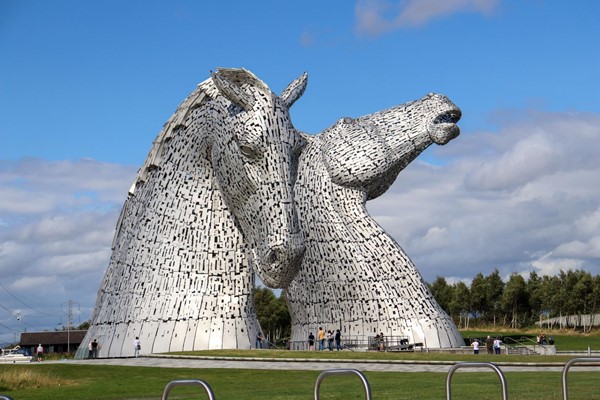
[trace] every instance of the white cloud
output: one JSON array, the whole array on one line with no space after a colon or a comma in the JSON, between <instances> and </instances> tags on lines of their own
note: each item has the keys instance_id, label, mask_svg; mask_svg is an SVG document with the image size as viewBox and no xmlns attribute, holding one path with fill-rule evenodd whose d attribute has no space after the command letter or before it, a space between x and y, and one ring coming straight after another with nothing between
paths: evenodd
<instances>
[{"instance_id":1,"label":"white cloud","mask_svg":"<svg viewBox=\"0 0 600 400\"><path fill-rule=\"evenodd\" d=\"M0 304L23 316L19 322L5 309L0 310L0 322L17 332L24 330L54 329L60 321L66 322L66 315L62 315L61 304L70 300L85 306L84 318L89 318L89 311L93 305L99 285L110 256L110 247L118 215L137 170L133 167L104 163L92 160L60 161L49 161L38 159L25 159L17 161L0 161L0 273L3 277L0 289ZM13 341L13 332L0 336L0 342Z\"/></svg>"},{"instance_id":2,"label":"white cloud","mask_svg":"<svg viewBox=\"0 0 600 400\"><path fill-rule=\"evenodd\" d=\"M503 277L512 272L525 273L532 270L551 275L560 269L583 268L595 274L600 273L600 188L597 182L600 171L600 149L596 144L600 142L600 114L534 113L520 117L516 123L505 123L498 133L464 134L446 146L437 148L436 152L453 160L443 167L435 167L416 161L400 174L396 182L388 192L367 204L371 213L408 253L429 282L438 275L460 279L471 278L478 272L489 273L497 267Z\"/></svg>"},{"instance_id":3,"label":"white cloud","mask_svg":"<svg viewBox=\"0 0 600 400\"><path fill-rule=\"evenodd\" d=\"M355 7L356 25L356 33L376 36L402 27L421 26L433 19L450 15L461 12L473 12L485 14L491 13L496 7L500 0L410 0L399 1L377 0L358 0Z\"/></svg>"}]
</instances>

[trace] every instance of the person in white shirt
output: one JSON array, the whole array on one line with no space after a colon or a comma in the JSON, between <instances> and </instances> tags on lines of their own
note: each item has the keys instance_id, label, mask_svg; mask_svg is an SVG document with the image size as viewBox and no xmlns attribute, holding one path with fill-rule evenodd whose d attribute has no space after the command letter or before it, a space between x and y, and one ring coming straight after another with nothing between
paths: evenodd
<instances>
[{"instance_id":1,"label":"person in white shirt","mask_svg":"<svg viewBox=\"0 0 600 400\"><path fill-rule=\"evenodd\" d=\"M141 349L141 343L139 339L140 338L136 336L136 337L133 343L134 347L134 357L138 357L139 353L139 352Z\"/></svg>"},{"instance_id":2,"label":"person in white shirt","mask_svg":"<svg viewBox=\"0 0 600 400\"><path fill-rule=\"evenodd\" d=\"M43 354L44 350L42 345L40 344L39 344L36 350L37 356L37 360L38 362L43 361Z\"/></svg>"},{"instance_id":3,"label":"person in white shirt","mask_svg":"<svg viewBox=\"0 0 600 400\"><path fill-rule=\"evenodd\" d=\"M493 344L495 354L500 354L502 341L498 338L495 338Z\"/></svg>"}]
</instances>

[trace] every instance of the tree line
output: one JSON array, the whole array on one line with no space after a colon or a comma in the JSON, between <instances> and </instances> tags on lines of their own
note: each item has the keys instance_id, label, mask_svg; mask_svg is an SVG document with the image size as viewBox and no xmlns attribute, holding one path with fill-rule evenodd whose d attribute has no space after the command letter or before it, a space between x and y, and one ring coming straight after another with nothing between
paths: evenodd
<instances>
[{"instance_id":1,"label":"tree line","mask_svg":"<svg viewBox=\"0 0 600 400\"><path fill-rule=\"evenodd\" d=\"M537 322L550 318L571 315L579 316L600 313L600 275L593 276L588 272L581 270L561 270L559 274L552 276L545 275L541 276L534 271L530 273L527 279L516 273L511 274L505 283L500 276L499 271L496 269L486 277L480 272L474 277L469 285L461 280L450 285L444 277L437 277L433 283L426 283L438 303L453 319L459 328L468 328L474 325L519 328L531 327ZM272 343L289 337L291 330L291 320L283 294L277 298L271 289L262 287L254 291L257 315L265 337ZM585 326L583 331L589 331L592 326Z\"/></svg>"},{"instance_id":2,"label":"tree line","mask_svg":"<svg viewBox=\"0 0 600 400\"><path fill-rule=\"evenodd\" d=\"M468 328L473 319L479 324L518 328L533 326L538 321L549 318L571 315L581 316L585 314L595 314L599 312L600 304L600 275L593 276L588 272L581 270L562 270L555 276L539 276L535 271L531 272L528 279L516 273L511 274L506 283L502 280L497 269L486 276L479 272L472 280L470 286L461 281L449 285L444 277L437 277L428 287L439 304L455 321L460 328ZM588 326L583 329L589 331L592 326Z\"/></svg>"}]
</instances>

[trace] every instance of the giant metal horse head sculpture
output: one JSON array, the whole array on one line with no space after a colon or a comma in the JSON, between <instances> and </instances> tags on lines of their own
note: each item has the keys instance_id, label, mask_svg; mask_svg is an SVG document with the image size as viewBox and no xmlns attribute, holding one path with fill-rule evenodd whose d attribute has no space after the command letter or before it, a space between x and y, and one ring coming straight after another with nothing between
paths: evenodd
<instances>
[{"instance_id":1,"label":"giant metal horse head sculpture","mask_svg":"<svg viewBox=\"0 0 600 400\"><path fill-rule=\"evenodd\" d=\"M296 175L297 160L306 141L293 126L287 109L304 93L308 75L303 75L289 85L279 98L273 94L266 85L247 70L222 70L212 74L212 81L223 96L221 102L229 100L233 106L224 105L218 113L211 114L204 123L215 130L208 141L213 168L224 200L237 219L245 238L252 249L255 269L265 284L272 287L285 287L293 278L299 267L304 249L294 208L293 187Z\"/></svg>"},{"instance_id":2,"label":"giant metal horse head sculpture","mask_svg":"<svg viewBox=\"0 0 600 400\"><path fill-rule=\"evenodd\" d=\"M429 94L423 98L354 119L350 118L343 118L335 125L322 133L324 141L323 158L333 182L342 186L361 187L365 188L369 199L375 198L385 192L394 181L399 172L418 156L423 151L432 144L444 145L459 135L460 130L456 124L461 117L461 110L445 96L438 94Z\"/></svg>"},{"instance_id":3,"label":"giant metal horse head sculpture","mask_svg":"<svg viewBox=\"0 0 600 400\"><path fill-rule=\"evenodd\" d=\"M399 172L431 144L446 144L459 134L458 122L462 113L445 95L431 94L421 99L357 118L342 118L334 125L310 139L299 161L295 191L298 214L306 248L301 269L285 292L292 321L292 341L304 341L309 332L320 326L340 328L343 337L364 340L383 331L387 337L407 339L412 343L421 342L430 347L455 347L464 344L456 326L436 302L413 263L399 246L367 212L366 202L383 194L393 183Z\"/></svg>"},{"instance_id":4,"label":"giant metal horse head sculpture","mask_svg":"<svg viewBox=\"0 0 600 400\"><path fill-rule=\"evenodd\" d=\"M304 93L308 76L304 73L277 96L258 78L245 69L218 69L183 101L157 136L122 209L113 242L111 259L100 287L87 336L76 356L84 358L88 342L96 338L102 345L101 355L112 357L133 355L131 344L136 336L142 341L142 353L225 348L249 348L260 329L253 300L254 272L258 273L265 284L274 287L286 287L298 270L305 249L300 232L294 204L293 186L296 178L297 160L306 140L291 124L288 108Z\"/></svg>"}]
</instances>

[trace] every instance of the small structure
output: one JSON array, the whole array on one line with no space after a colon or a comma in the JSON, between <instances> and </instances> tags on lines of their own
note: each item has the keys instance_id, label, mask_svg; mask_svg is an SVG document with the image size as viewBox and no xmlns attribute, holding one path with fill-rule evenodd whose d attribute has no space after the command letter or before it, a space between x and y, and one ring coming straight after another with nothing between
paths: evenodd
<instances>
[{"instance_id":1,"label":"small structure","mask_svg":"<svg viewBox=\"0 0 600 400\"><path fill-rule=\"evenodd\" d=\"M31 332L25 332L21 333L20 344L21 347L30 349L31 353L34 354L36 349L39 344L42 344L45 353L66 353L76 351L79 346L82 342L87 332L86 330L72 330L68 331Z\"/></svg>"}]
</instances>

